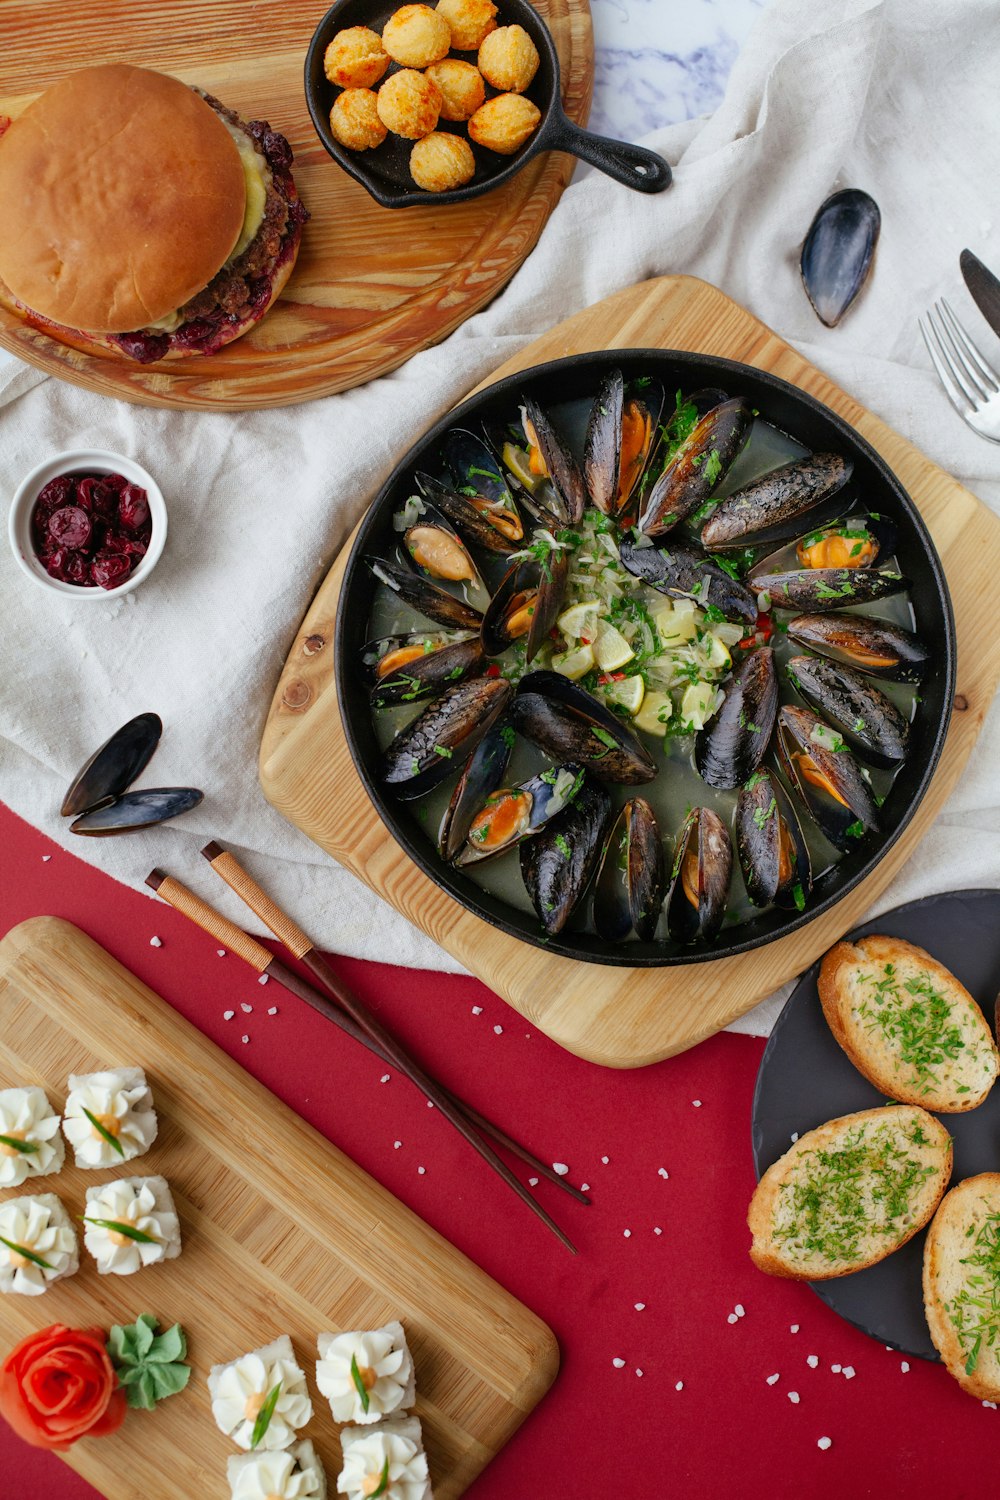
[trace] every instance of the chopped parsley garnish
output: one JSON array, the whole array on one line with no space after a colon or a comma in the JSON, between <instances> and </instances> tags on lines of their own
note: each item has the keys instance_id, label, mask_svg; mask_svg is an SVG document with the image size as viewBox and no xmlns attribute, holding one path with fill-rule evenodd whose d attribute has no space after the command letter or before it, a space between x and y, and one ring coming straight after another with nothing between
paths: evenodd
<instances>
[{"instance_id":1,"label":"chopped parsley garnish","mask_svg":"<svg viewBox=\"0 0 1000 1500\"><path fill-rule=\"evenodd\" d=\"M929 975L923 972L903 981L892 962L869 969L855 970L855 982L866 989L866 995L856 1009L867 1031L878 1033L897 1050L901 1065L910 1071L905 1084L925 1094L931 1092L940 1082L937 1070L946 1062L955 1061L966 1046L962 1028L954 1019L950 1002L933 984Z\"/></svg>"},{"instance_id":2,"label":"chopped parsley garnish","mask_svg":"<svg viewBox=\"0 0 1000 1500\"><path fill-rule=\"evenodd\" d=\"M966 1358L965 1372L968 1376L974 1372L983 1348L993 1349L1000 1334L1000 1212L988 1213L981 1224L970 1224L965 1237L971 1240L968 1253L959 1263L969 1269L966 1275L966 1284L946 1307Z\"/></svg>"}]
</instances>

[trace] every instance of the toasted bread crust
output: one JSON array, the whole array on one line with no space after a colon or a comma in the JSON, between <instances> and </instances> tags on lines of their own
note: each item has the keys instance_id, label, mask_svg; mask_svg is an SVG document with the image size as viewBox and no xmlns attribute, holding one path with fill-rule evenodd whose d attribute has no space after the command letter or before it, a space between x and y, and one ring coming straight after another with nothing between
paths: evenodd
<instances>
[{"instance_id":1,"label":"toasted bread crust","mask_svg":"<svg viewBox=\"0 0 1000 1500\"><path fill-rule=\"evenodd\" d=\"M794 1280L824 1280L852 1274L878 1262L897 1250L922 1229L932 1217L945 1192L951 1175L953 1154L951 1138L939 1121L918 1106L906 1105L875 1108L836 1118L803 1135L760 1179L748 1209L747 1222L753 1236L750 1255L755 1264L767 1274ZM835 1143L838 1137L869 1120L892 1121L895 1116L901 1124L918 1120L930 1142L942 1151L942 1167L932 1191L928 1191L914 1222L893 1239L862 1258L828 1266L803 1265L795 1263L774 1240L774 1228L781 1188L792 1175L799 1160L814 1151Z\"/></svg>"},{"instance_id":2,"label":"toasted bread crust","mask_svg":"<svg viewBox=\"0 0 1000 1500\"><path fill-rule=\"evenodd\" d=\"M981 1105L1000 1073L1000 1059L989 1027L972 996L948 970L924 950L904 940L887 936L869 935L855 944L839 942L824 956L819 973L818 990L825 1018L835 1039L859 1072L881 1092L897 1101L944 1113L966 1112ZM955 1076L943 1079L940 1086L925 1093L905 1084L851 1020L850 973L856 966L877 963L896 963L908 958L932 975L944 991L967 1010L972 1025L981 1036L983 1047L993 1054L994 1066L980 1092L957 1094Z\"/></svg>"},{"instance_id":3,"label":"toasted bread crust","mask_svg":"<svg viewBox=\"0 0 1000 1500\"><path fill-rule=\"evenodd\" d=\"M941 1286L942 1276L968 1252L967 1232L974 1203L983 1198L990 1200L994 1211L1000 1213L1000 1172L990 1172L969 1177L952 1189L943 1200L928 1231L924 1249L923 1270L923 1288L925 1312L932 1340L949 1372L964 1390L982 1400L1000 1401L1000 1347L991 1355L985 1350L980 1364L969 1374L965 1373L967 1356L947 1309Z\"/></svg>"}]
</instances>

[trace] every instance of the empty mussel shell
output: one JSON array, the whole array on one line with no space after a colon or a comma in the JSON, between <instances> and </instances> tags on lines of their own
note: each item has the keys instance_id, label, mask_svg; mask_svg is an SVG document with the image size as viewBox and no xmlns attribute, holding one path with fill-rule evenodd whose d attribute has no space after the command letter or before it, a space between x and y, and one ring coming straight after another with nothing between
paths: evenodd
<instances>
[{"instance_id":1,"label":"empty mussel shell","mask_svg":"<svg viewBox=\"0 0 1000 1500\"><path fill-rule=\"evenodd\" d=\"M615 517L623 525L631 524L642 481L657 445L659 423L664 401L663 387L651 381L638 392L626 393L621 369L614 369L605 377L590 413L584 448L584 476L591 503L606 514Z\"/></svg>"},{"instance_id":2,"label":"empty mussel shell","mask_svg":"<svg viewBox=\"0 0 1000 1500\"><path fill-rule=\"evenodd\" d=\"M688 816L678 837L666 904L667 928L675 941L685 944L711 940L721 928L728 899L732 869L732 843L726 826L714 811L706 807L695 807Z\"/></svg>"},{"instance_id":3,"label":"empty mussel shell","mask_svg":"<svg viewBox=\"0 0 1000 1500\"><path fill-rule=\"evenodd\" d=\"M802 246L800 262L803 285L817 316L828 327L836 327L859 294L869 274L879 234L881 218L877 203L860 189L844 189L829 196L817 211Z\"/></svg>"},{"instance_id":4,"label":"empty mussel shell","mask_svg":"<svg viewBox=\"0 0 1000 1500\"><path fill-rule=\"evenodd\" d=\"M668 597L693 599L702 608L715 607L729 620L741 620L751 625L756 625L758 613L756 596L703 552L689 545L672 542L665 546L644 545L625 535L620 541L619 552L621 563L628 571Z\"/></svg>"},{"instance_id":5,"label":"empty mussel shell","mask_svg":"<svg viewBox=\"0 0 1000 1500\"><path fill-rule=\"evenodd\" d=\"M701 529L701 542L707 548L722 548L752 543L763 535L770 535L839 490L851 475L854 464L836 454L819 453L795 460L771 471L723 499Z\"/></svg>"},{"instance_id":6,"label":"empty mussel shell","mask_svg":"<svg viewBox=\"0 0 1000 1500\"><path fill-rule=\"evenodd\" d=\"M496 500L473 493L463 493L424 473L416 473L415 481L422 494L450 521L465 542L476 545L489 552L504 555L511 553L523 536L523 524L515 503L508 492L504 491L504 498Z\"/></svg>"},{"instance_id":7,"label":"empty mussel shell","mask_svg":"<svg viewBox=\"0 0 1000 1500\"><path fill-rule=\"evenodd\" d=\"M811 860L798 818L779 780L764 768L754 772L740 791L734 817L734 830L737 853L748 896L755 906L765 907L775 904L803 910L811 888Z\"/></svg>"},{"instance_id":8,"label":"empty mussel shell","mask_svg":"<svg viewBox=\"0 0 1000 1500\"><path fill-rule=\"evenodd\" d=\"M908 748L909 725L899 710L863 673L843 664L803 655L790 658L785 665L789 678L811 705L856 748L866 761L880 767L894 767L905 759Z\"/></svg>"},{"instance_id":9,"label":"empty mussel shell","mask_svg":"<svg viewBox=\"0 0 1000 1500\"><path fill-rule=\"evenodd\" d=\"M507 679L475 677L451 686L399 732L383 753L379 778L404 801L419 797L448 777L476 747L508 705L513 689Z\"/></svg>"},{"instance_id":10,"label":"empty mussel shell","mask_svg":"<svg viewBox=\"0 0 1000 1500\"><path fill-rule=\"evenodd\" d=\"M521 679L511 710L512 721L517 732L537 745L556 761L578 763L600 780L628 784L640 784L653 780L657 772L656 764L634 733L614 713L585 690L555 671L534 671Z\"/></svg>"},{"instance_id":11,"label":"empty mussel shell","mask_svg":"<svg viewBox=\"0 0 1000 1500\"><path fill-rule=\"evenodd\" d=\"M203 792L195 788L170 787L128 792L110 803L93 808L76 819L70 826L70 832L87 836L103 837L144 829L179 816L197 806L203 799Z\"/></svg>"},{"instance_id":12,"label":"empty mussel shell","mask_svg":"<svg viewBox=\"0 0 1000 1500\"><path fill-rule=\"evenodd\" d=\"M455 860L456 866L461 867L477 864L504 853L537 834L572 802L583 783L583 772L577 766L557 766L542 772L517 786L499 788L488 795L473 818L464 844Z\"/></svg>"},{"instance_id":13,"label":"empty mussel shell","mask_svg":"<svg viewBox=\"0 0 1000 1500\"><path fill-rule=\"evenodd\" d=\"M732 789L746 782L763 760L772 736L778 705L778 691L773 649L762 646L746 657L733 674L724 689L723 701L715 715L696 735L695 760L698 771L707 785L717 789Z\"/></svg>"},{"instance_id":14,"label":"empty mussel shell","mask_svg":"<svg viewBox=\"0 0 1000 1500\"><path fill-rule=\"evenodd\" d=\"M438 849L444 859L450 862L458 853L464 843L473 819L488 795L502 784L509 761L515 736L513 728L504 717L495 722L469 757L450 799L439 828Z\"/></svg>"},{"instance_id":15,"label":"empty mussel shell","mask_svg":"<svg viewBox=\"0 0 1000 1500\"><path fill-rule=\"evenodd\" d=\"M481 612L453 594L435 584L406 566L387 562L377 558L366 558L367 564L376 578L396 593L402 600L427 618L444 625L478 632L482 622Z\"/></svg>"},{"instance_id":16,"label":"empty mussel shell","mask_svg":"<svg viewBox=\"0 0 1000 1500\"><path fill-rule=\"evenodd\" d=\"M554 497L554 511L558 521L575 526L582 519L586 505L587 493L583 475L574 456L546 413L534 399L525 398L522 407L522 421L525 437L529 446L529 455L551 485Z\"/></svg>"},{"instance_id":17,"label":"empty mussel shell","mask_svg":"<svg viewBox=\"0 0 1000 1500\"><path fill-rule=\"evenodd\" d=\"M779 712L776 744L782 768L812 817L829 841L842 850L853 848L864 835L879 829L877 804L869 783L842 736L810 710L786 704Z\"/></svg>"},{"instance_id":18,"label":"empty mussel shell","mask_svg":"<svg viewBox=\"0 0 1000 1500\"><path fill-rule=\"evenodd\" d=\"M642 941L651 941L655 935L665 893L665 863L658 825L651 807L642 797L636 797L625 804L614 823L603 851L594 892L594 924L598 935L609 942L621 942L633 931Z\"/></svg>"},{"instance_id":19,"label":"empty mussel shell","mask_svg":"<svg viewBox=\"0 0 1000 1500\"><path fill-rule=\"evenodd\" d=\"M387 654L386 660L392 663L379 677L372 694L372 707L377 710L392 704L413 702L443 691L450 685L482 671L487 663L480 639L470 637L411 655L407 649L401 648Z\"/></svg>"},{"instance_id":20,"label":"empty mussel shell","mask_svg":"<svg viewBox=\"0 0 1000 1500\"><path fill-rule=\"evenodd\" d=\"M857 614L835 613L804 613L788 622L787 633L789 640L833 660L842 662L868 675L896 681L918 683L929 665L930 653L915 634L891 623Z\"/></svg>"},{"instance_id":21,"label":"empty mussel shell","mask_svg":"<svg viewBox=\"0 0 1000 1500\"><path fill-rule=\"evenodd\" d=\"M88 760L76 775L65 794L60 811L63 817L76 816L106 804L121 796L143 771L153 756L162 733L162 723L158 715L148 712L136 716L118 729Z\"/></svg>"},{"instance_id":22,"label":"empty mussel shell","mask_svg":"<svg viewBox=\"0 0 1000 1500\"><path fill-rule=\"evenodd\" d=\"M585 893L598 861L611 808L610 798L604 787L587 778L571 802L532 838L522 842L520 850L520 868L526 889L545 932L553 936L562 930Z\"/></svg>"},{"instance_id":23,"label":"empty mussel shell","mask_svg":"<svg viewBox=\"0 0 1000 1500\"><path fill-rule=\"evenodd\" d=\"M700 419L648 491L638 521L639 529L649 536L658 536L668 531L701 506L721 483L747 440L753 423L751 408L741 397L721 402Z\"/></svg>"}]
</instances>

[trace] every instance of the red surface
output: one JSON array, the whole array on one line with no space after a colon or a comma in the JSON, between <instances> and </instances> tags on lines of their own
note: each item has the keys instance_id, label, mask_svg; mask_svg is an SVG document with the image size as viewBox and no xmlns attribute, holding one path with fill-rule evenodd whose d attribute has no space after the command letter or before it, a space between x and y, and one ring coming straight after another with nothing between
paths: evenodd
<instances>
[{"instance_id":1,"label":"red surface","mask_svg":"<svg viewBox=\"0 0 1000 1500\"><path fill-rule=\"evenodd\" d=\"M381 1083L384 1067L272 982L267 987L172 910L129 891L78 862L0 807L0 933L31 914L52 913L75 922L554 1328L563 1352L562 1370L550 1394L468 1494L471 1500L617 1500L620 1495L652 1500L810 1500L979 1495L1000 1430L1000 1415L962 1393L941 1369L913 1360L904 1373L900 1358L843 1323L803 1285L765 1278L749 1263L744 1215L753 1184L749 1139L750 1100L763 1042L721 1035L677 1059L631 1074L599 1069L560 1051L476 981L337 960L341 972L437 1074L547 1158L569 1164L573 1181L590 1183L594 1205L585 1209L545 1183L537 1191L580 1247L576 1259L564 1251L405 1082ZM95 1494L56 1459L27 1448L0 1422L0 1500L82 1500ZM856 1368L851 1380L831 1371L832 1362ZM738 1303L746 1316L726 1321Z\"/></svg>"}]
</instances>

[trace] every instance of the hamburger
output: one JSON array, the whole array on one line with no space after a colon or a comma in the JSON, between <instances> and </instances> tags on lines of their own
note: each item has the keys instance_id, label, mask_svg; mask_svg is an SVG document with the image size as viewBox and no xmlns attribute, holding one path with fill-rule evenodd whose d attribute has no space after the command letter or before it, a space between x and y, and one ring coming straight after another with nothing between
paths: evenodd
<instances>
[{"instance_id":1,"label":"hamburger","mask_svg":"<svg viewBox=\"0 0 1000 1500\"><path fill-rule=\"evenodd\" d=\"M292 153L286 139L263 120L245 121L210 95L163 74L121 63L77 71L44 92L0 135L0 297L25 320L73 347L146 363L216 351L254 327L280 293L294 266L307 214L291 176Z\"/></svg>"}]
</instances>

